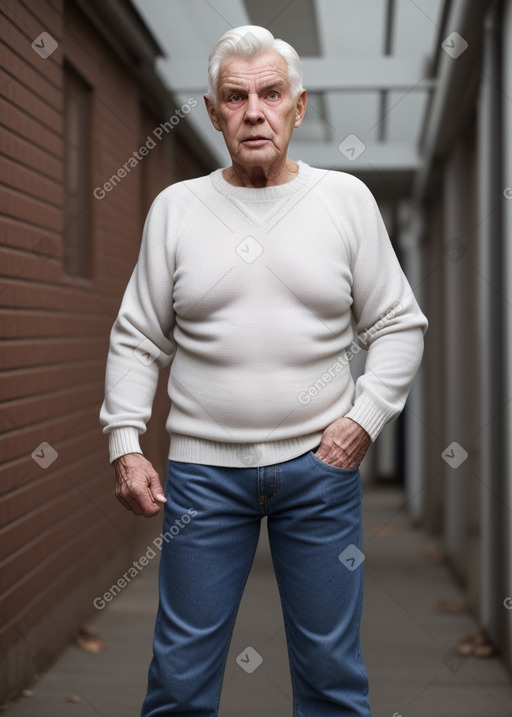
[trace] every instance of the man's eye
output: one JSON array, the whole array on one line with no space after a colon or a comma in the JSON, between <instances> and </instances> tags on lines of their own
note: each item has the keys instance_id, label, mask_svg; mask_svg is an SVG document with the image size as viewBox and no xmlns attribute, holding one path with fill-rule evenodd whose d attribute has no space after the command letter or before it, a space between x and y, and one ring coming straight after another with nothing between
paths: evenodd
<instances>
[{"instance_id":1,"label":"man's eye","mask_svg":"<svg viewBox=\"0 0 512 717\"><path fill-rule=\"evenodd\" d=\"M274 91L270 91L272 92L269 92L267 96L268 96L269 99L277 99L279 95L278 94L278 93Z\"/></svg>"},{"instance_id":2,"label":"man's eye","mask_svg":"<svg viewBox=\"0 0 512 717\"><path fill-rule=\"evenodd\" d=\"M242 99L240 95L232 95L229 99L230 102L238 102Z\"/></svg>"}]
</instances>

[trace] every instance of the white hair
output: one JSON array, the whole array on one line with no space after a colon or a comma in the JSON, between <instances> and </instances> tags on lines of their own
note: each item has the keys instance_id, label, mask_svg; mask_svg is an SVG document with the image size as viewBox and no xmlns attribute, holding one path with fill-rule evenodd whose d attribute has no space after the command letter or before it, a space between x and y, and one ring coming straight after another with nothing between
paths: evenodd
<instances>
[{"instance_id":1,"label":"white hair","mask_svg":"<svg viewBox=\"0 0 512 717\"><path fill-rule=\"evenodd\" d=\"M250 58L261 52L275 50L287 62L288 76L294 96L298 96L302 91L303 74L299 55L291 45L280 39L275 39L270 31L260 26L247 25L232 29L224 34L218 41L210 54L208 70L209 84L208 96L215 103L217 99L217 85L221 63L225 58L238 55Z\"/></svg>"}]
</instances>

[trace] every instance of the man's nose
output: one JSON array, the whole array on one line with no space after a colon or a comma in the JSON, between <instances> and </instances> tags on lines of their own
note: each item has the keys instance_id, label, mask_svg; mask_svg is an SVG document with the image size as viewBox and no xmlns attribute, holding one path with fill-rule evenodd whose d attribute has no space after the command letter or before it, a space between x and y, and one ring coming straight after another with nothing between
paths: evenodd
<instances>
[{"instance_id":1,"label":"man's nose","mask_svg":"<svg viewBox=\"0 0 512 717\"><path fill-rule=\"evenodd\" d=\"M263 116L260 99L257 94L249 93L248 98L245 116L246 120L253 122L260 120Z\"/></svg>"}]
</instances>

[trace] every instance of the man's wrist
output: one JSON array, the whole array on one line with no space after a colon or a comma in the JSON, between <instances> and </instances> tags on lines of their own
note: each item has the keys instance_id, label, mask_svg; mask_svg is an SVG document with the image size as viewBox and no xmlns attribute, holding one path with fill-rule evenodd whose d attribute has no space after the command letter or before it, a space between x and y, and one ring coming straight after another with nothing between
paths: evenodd
<instances>
[{"instance_id":1,"label":"man's wrist","mask_svg":"<svg viewBox=\"0 0 512 717\"><path fill-rule=\"evenodd\" d=\"M371 440L371 438L368 432L367 431L359 422L347 415L343 417L345 418L353 423Z\"/></svg>"},{"instance_id":2,"label":"man's wrist","mask_svg":"<svg viewBox=\"0 0 512 717\"><path fill-rule=\"evenodd\" d=\"M130 462L130 457L140 456L144 457L143 456L142 452L130 452L121 455L113 459L112 463L113 465L118 464Z\"/></svg>"}]
</instances>

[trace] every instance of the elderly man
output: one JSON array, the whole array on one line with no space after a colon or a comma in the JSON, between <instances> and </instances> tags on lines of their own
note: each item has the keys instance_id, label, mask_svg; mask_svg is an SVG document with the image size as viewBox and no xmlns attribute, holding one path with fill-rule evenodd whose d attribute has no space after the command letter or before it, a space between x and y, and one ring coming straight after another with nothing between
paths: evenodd
<instances>
[{"instance_id":1,"label":"elderly man","mask_svg":"<svg viewBox=\"0 0 512 717\"><path fill-rule=\"evenodd\" d=\"M116 496L135 515L153 516L165 503L160 575L160 599L144 715L217 716L225 663L236 614L257 545L261 518L266 515L272 556L284 614L296 714L302 717L370 715L367 678L359 642L362 601L361 503L360 462L386 422L399 415L421 359L426 321L396 258L373 196L361 181L345 173L321 170L286 158L292 132L303 121L307 100L296 50L261 27L247 26L227 32L211 53L206 109L215 128L222 133L232 164L208 176L171 185L156 198L147 217L139 257L112 332L101 421L110 438L110 453L117 477ZM171 362L168 392L172 403L167 425L171 438L165 496L152 465L142 456L137 438L149 420L159 369ZM351 356L362 348L368 351L364 374L354 384L349 367ZM245 660L255 666L262 657L251 651ZM353 338L352 317L358 329L357 343Z\"/></svg>"}]
</instances>

